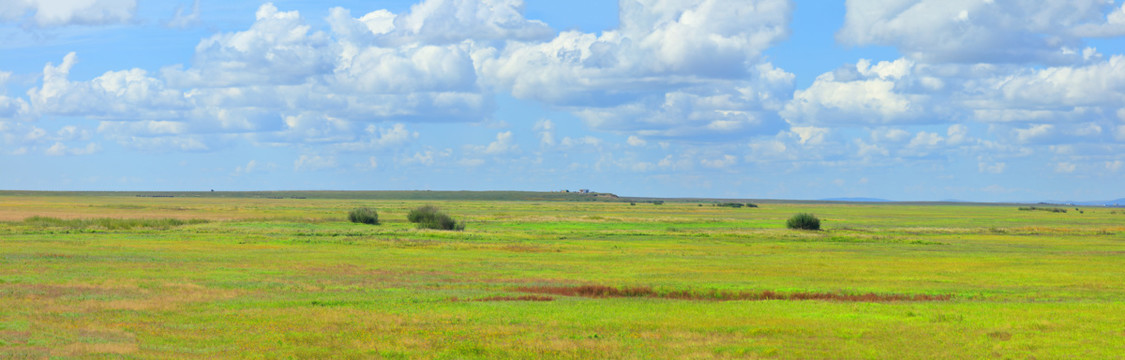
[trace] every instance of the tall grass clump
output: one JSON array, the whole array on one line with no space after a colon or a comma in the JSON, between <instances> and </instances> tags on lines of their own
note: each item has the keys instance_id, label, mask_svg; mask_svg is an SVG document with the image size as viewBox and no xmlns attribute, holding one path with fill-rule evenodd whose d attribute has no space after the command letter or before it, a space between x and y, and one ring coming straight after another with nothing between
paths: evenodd
<instances>
[{"instance_id":1,"label":"tall grass clump","mask_svg":"<svg viewBox=\"0 0 1125 360\"><path fill-rule=\"evenodd\" d=\"M367 207L359 207L361 208L356 208L350 211L348 217L349 221L356 223L360 223L374 225L378 225L379 223L377 211Z\"/></svg>"},{"instance_id":2,"label":"tall grass clump","mask_svg":"<svg viewBox=\"0 0 1125 360\"><path fill-rule=\"evenodd\" d=\"M207 223L207 220L199 219L182 220L173 218L153 219L129 219L107 218L83 219L63 219L51 217L33 216L22 221L26 225L39 228L60 228L73 230L88 229L121 230L144 229L151 229L164 230L180 226Z\"/></svg>"},{"instance_id":3,"label":"tall grass clump","mask_svg":"<svg viewBox=\"0 0 1125 360\"><path fill-rule=\"evenodd\" d=\"M426 205L413 209L408 213L407 218L411 223L416 223L418 228L423 229L450 230L454 230L459 231L464 230L465 226L464 222L458 223L452 217L440 211L438 208L431 205Z\"/></svg>"},{"instance_id":4,"label":"tall grass clump","mask_svg":"<svg viewBox=\"0 0 1125 360\"><path fill-rule=\"evenodd\" d=\"M806 213L799 213L788 219L787 226L789 229L808 230L820 230L820 220L812 214Z\"/></svg>"}]
</instances>

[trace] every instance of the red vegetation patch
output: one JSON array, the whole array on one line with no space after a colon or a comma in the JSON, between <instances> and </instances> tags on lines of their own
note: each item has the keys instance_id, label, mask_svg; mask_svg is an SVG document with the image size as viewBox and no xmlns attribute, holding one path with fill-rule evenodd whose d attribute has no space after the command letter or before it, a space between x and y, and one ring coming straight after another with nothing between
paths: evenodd
<instances>
[{"instance_id":1,"label":"red vegetation patch","mask_svg":"<svg viewBox=\"0 0 1125 360\"><path fill-rule=\"evenodd\" d=\"M803 292L780 293L771 291L756 292L711 290L703 291L678 291L658 292L649 287L630 287L618 288L600 285L585 285L576 287L556 286L540 286L522 287L515 289L520 292L566 296L576 296L596 298L621 297L643 297L690 300L706 300L721 301L744 300L788 300L792 301L807 300L813 300L847 302L886 302L909 301L947 301L951 299L952 295L898 294L878 294L874 293L858 294Z\"/></svg>"},{"instance_id":2,"label":"red vegetation patch","mask_svg":"<svg viewBox=\"0 0 1125 360\"><path fill-rule=\"evenodd\" d=\"M482 302L509 301L530 301L539 302L552 301L555 299L549 296L529 295L515 297L509 296L494 296L476 299L466 299L462 300L455 297L450 300L455 302L459 301Z\"/></svg>"}]
</instances>

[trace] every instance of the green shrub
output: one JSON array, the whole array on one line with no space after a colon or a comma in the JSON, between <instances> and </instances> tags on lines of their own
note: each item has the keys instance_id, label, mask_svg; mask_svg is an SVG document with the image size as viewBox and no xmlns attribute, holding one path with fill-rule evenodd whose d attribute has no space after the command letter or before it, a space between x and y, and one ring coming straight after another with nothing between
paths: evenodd
<instances>
[{"instance_id":1,"label":"green shrub","mask_svg":"<svg viewBox=\"0 0 1125 360\"><path fill-rule=\"evenodd\" d=\"M348 217L349 221L356 223L360 223L374 225L379 225L378 215L376 210L370 208L364 207L360 207L350 211Z\"/></svg>"},{"instance_id":2,"label":"green shrub","mask_svg":"<svg viewBox=\"0 0 1125 360\"><path fill-rule=\"evenodd\" d=\"M787 227L791 229L808 230L820 230L820 220L812 214L806 213L799 213L790 218L787 222Z\"/></svg>"},{"instance_id":3,"label":"green shrub","mask_svg":"<svg viewBox=\"0 0 1125 360\"><path fill-rule=\"evenodd\" d=\"M407 218L411 223L416 223L418 228L423 229L452 230L460 231L465 229L465 224L456 222L453 218L446 214L441 212L438 208L430 205L426 205L412 210L408 213Z\"/></svg>"}]
</instances>

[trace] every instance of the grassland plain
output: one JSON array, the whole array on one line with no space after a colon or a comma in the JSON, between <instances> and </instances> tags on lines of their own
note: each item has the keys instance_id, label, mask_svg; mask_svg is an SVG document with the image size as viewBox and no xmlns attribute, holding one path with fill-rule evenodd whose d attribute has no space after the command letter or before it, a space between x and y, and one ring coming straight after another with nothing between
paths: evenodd
<instances>
[{"instance_id":1,"label":"grassland plain","mask_svg":"<svg viewBox=\"0 0 1125 360\"><path fill-rule=\"evenodd\" d=\"M145 198L119 194L0 193L0 358L330 358L479 359L490 358L716 358L847 359L880 358L1120 359L1125 349L1125 210L1086 208L1084 214L1019 211L1013 206L791 204L775 203L743 210L676 201L660 205L620 202L349 199L290 199L215 197ZM936 301L729 300L732 294L764 294L809 294L934 296ZM435 204L469 225L463 232L420 230L405 221L407 211L422 204ZM586 296L534 290L584 287L646 290L630 296ZM785 230L786 218L800 211L820 216L825 232ZM347 210L361 206L377 208L382 226L347 223Z\"/></svg>"}]
</instances>

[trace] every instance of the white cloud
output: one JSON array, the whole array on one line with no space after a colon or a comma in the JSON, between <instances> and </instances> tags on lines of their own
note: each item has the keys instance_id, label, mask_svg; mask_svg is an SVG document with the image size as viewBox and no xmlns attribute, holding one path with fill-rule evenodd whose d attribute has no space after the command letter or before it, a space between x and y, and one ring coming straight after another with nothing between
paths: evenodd
<instances>
[{"instance_id":1,"label":"white cloud","mask_svg":"<svg viewBox=\"0 0 1125 360\"><path fill-rule=\"evenodd\" d=\"M294 163L294 167L295 171L317 171L335 168L337 164L335 157L330 156L312 155L301 155Z\"/></svg>"},{"instance_id":2,"label":"white cloud","mask_svg":"<svg viewBox=\"0 0 1125 360\"><path fill-rule=\"evenodd\" d=\"M910 74L912 63L901 59L892 63L884 62L872 66L864 59L853 69L847 68L820 75L808 89L798 91L780 114L792 124L888 124L917 122L919 118L928 113L926 104L928 100L925 95L905 93L896 82Z\"/></svg>"},{"instance_id":3,"label":"white cloud","mask_svg":"<svg viewBox=\"0 0 1125 360\"><path fill-rule=\"evenodd\" d=\"M916 134L916 135L911 141L908 146L914 148L932 148L941 145L944 140L944 138L937 134L923 131Z\"/></svg>"},{"instance_id":4,"label":"white cloud","mask_svg":"<svg viewBox=\"0 0 1125 360\"><path fill-rule=\"evenodd\" d=\"M466 39L485 40L538 40L548 38L553 34L553 30L545 24L539 21L525 19L522 14L523 0L425 0L420 3L412 6L410 12L395 19L396 37L403 38L395 41L418 42L438 44L458 43Z\"/></svg>"},{"instance_id":5,"label":"white cloud","mask_svg":"<svg viewBox=\"0 0 1125 360\"><path fill-rule=\"evenodd\" d=\"M871 132L871 138L875 141L880 143L887 142L891 142L896 143L903 142L910 138L910 133L902 129L896 128L879 128Z\"/></svg>"},{"instance_id":6,"label":"white cloud","mask_svg":"<svg viewBox=\"0 0 1125 360\"><path fill-rule=\"evenodd\" d=\"M452 156L452 149L446 149L441 151L427 150L417 152L411 156L403 157L399 159L399 162L404 165L421 164L419 165L430 166L434 165L437 159L447 158Z\"/></svg>"},{"instance_id":7,"label":"white cloud","mask_svg":"<svg viewBox=\"0 0 1125 360\"><path fill-rule=\"evenodd\" d=\"M111 71L89 81L81 82L73 82L68 79L68 75L77 62L77 55L72 52L64 57L63 62L56 66L49 63L44 67L41 87L32 88L28 94L35 111L39 113L78 116L139 118L144 117L156 118L177 117L178 112L187 109L188 105L182 93L165 87L162 81L148 76L146 71L139 69L120 71Z\"/></svg>"},{"instance_id":8,"label":"white cloud","mask_svg":"<svg viewBox=\"0 0 1125 360\"><path fill-rule=\"evenodd\" d=\"M837 34L837 40L849 45L893 45L913 59L930 62L996 63L1017 62L1067 62L1081 59L1082 55L1073 49L1081 49L1081 36L1107 36L1120 33L1120 9L1116 9L1111 1L1097 0L997 1L898 0L848 0L844 27Z\"/></svg>"},{"instance_id":9,"label":"white cloud","mask_svg":"<svg viewBox=\"0 0 1125 360\"><path fill-rule=\"evenodd\" d=\"M482 159L473 158L469 158L467 159L463 159L458 161L458 164L465 167L477 167L484 164L486 162Z\"/></svg>"},{"instance_id":10,"label":"white cloud","mask_svg":"<svg viewBox=\"0 0 1125 360\"><path fill-rule=\"evenodd\" d=\"M256 160L250 160L246 165L235 167L235 175L245 175L255 173L269 172L277 169L277 165L275 163L269 162L262 163Z\"/></svg>"},{"instance_id":11,"label":"white cloud","mask_svg":"<svg viewBox=\"0 0 1125 360\"><path fill-rule=\"evenodd\" d=\"M518 150L518 146L514 144L513 135L511 131L498 133L496 136L496 140L483 149L483 154L494 155L498 155L507 153Z\"/></svg>"},{"instance_id":12,"label":"white cloud","mask_svg":"<svg viewBox=\"0 0 1125 360\"><path fill-rule=\"evenodd\" d=\"M947 130L947 137L946 142L950 145L955 146L964 144L970 141L972 139L969 136L969 130L967 126L960 124L956 124L950 126Z\"/></svg>"},{"instance_id":13,"label":"white cloud","mask_svg":"<svg viewBox=\"0 0 1125 360\"><path fill-rule=\"evenodd\" d=\"M1073 163L1067 162L1060 162L1055 165L1055 172L1060 173L1072 173L1076 171L1077 165Z\"/></svg>"},{"instance_id":14,"label":"white cloud","mask_svg":"<svg viewBox=\"0 0 1125 360\"><path fill-rule=\"evenodd\" d=\"M191 8L190 13L185 13L185 9L182 7L177 7L176 12L172 18L165 23L166 26L173 28L185 28L197 25L200 21L200 0L194 0Z\"/></svg>"},{"instance_id":15,"label":"white cloud","mask_svg":"<svg viewBox=\"0 0 1125 360\"><path fill-rule=\"evenodd\" d=\"M554 132L555 132L555 124L551 121L547 119L544 119L537 121L533 129L533 130L539 132L541 145L546 146L552 146L556 144Z\"/></svg>"},{"instance_id":16,"label":"white cloud","mask_svg":"<svg viewBox=\"0 0 1125 360\"><path fill-rule=\"evenodd\" d=\"M478 71L494 86L509 91L518 98L539 100L552 104L570 107L591 126L603 130L667 137L697 136L703 134L728 134L732 131L766 133L776 132L779 128L774 112L791 94L793 75L762 61L761 52L787 36L792 5L789 1L771 0L728 2L713 0L642 0L620 2L620 28L598 34L564 31L549 42L516 42L498 50L479 53Z\"/></svg>"},{"instance_id":17,"label":"white cloud","mask_svg":"<svg viewBox=\"0 0 1125 360\"><path fill-rule=\"evenodd\" d=\"M1125 168L1125 161L1119 160L1114 160L1116 161L1111 161L1105 162L1105 168L1111 172L1117 172Z\"/></svg>"},{"instance_id":18,"label":"white cloud","mask_svg":"<svg viewBox=\"0 0 1125 360\"><path fill-rule=\"evenodd\" d=\"M824 143L827 135L829 134L830 130L826 128L810 127L792 127L790 131L798 136L801 144L810 145L818 145Z\"/></svg>"},{"instance_id":19,"label":"white cloud","mask_svg":"<svg viewBox=\"0 0 1125 360\"><path fill-rule=\"evenodd\" d=\"M100 150L100 146L95 143L90 143L81 148L72 148L67 146L61 142L57 142L49 148L45 150L45 154L51 156L82 155L88 155L96 153Z\"/></svg>"},{"instance_id":20,"label":"white cloud","mask_svg":"<svg viewBox=\"0 0 1125 360\"><path fill-rule=\"evenodd\" d=\"M856 139L855 142L858 149L856 152L856 154L862 157L868 157L876 155L885 156L889 156L889 151L883 147L877 144L868 144L860 139Z\"/></svg>"},{"instance_id":21,"label":"white cloud","mask_svg":"<svg viewBox=\"0 0 1125 360\"><path fill-rule=\"evenodd\" d=\"M1001 162L991 163L981 162L978 164L979 172L983 173L994 174L1003 174L1007 166L1006 163Z\"/></svg>"},{"instance_id":22,"label":"white cloud","mask_svg":"<svg viewBox=\"0 0 1125 360\"><path fill-rule=\"evenodd\" d=\"M174 85L210 87L240 85L295 85L304 83L310 76L330 73L334 67L334 58L329 35L323 32L314 31L303 20L297 11L282 12L270 2L260 7L256 13L256 20L247 31L217 34L203 40L196 46L194 67L187 70L172 67L164 69L164 74Z\"/></svg>"},{"instance_id":23,"label":"white cloud","mask_svg":"<svg viewBox=\"0 0 1125 360\"><path fill-rule=\"evenodd\" d=\"M1093 106L1118 106L1125 97L1125 56L1115 55L1106 60L1079 66L1060 66L1031 71L1024 71L1014 76L995 79L994 86L999 88L1004 100L1018 106L1040 108L1052 105L1070 107Z\"/></svg>"},{"instance_id":24,"label":"white cloud","mask_svg":"<svg viewBox=\"0 0 1125 360\"><path fill-rule=\"evenodd\" d=\"M0 3L0 21L7 21L18 20L29 13L34 25L40 27L51 27L71 25L100 25L122 23L131 21L136 11L137 4L136 0L9 0Z\"/></svg>"},{"instance_id":25,"label":"white cloud","mask_svg":"<svg viewBox=\"0 0 1125 360\"><path fill-rule=\"evenodd\" d=\"M737 157L727 154L720 156L722 157L707 159L701 159L700 163L705 167L718 169L727 168L734 165L738 163Z\"/></svg>"},{"instance_id":26,"label":"white cloud","mask_svg":"<svg viewBox=\"0 0 1125 360\"><path fill-rule=\"evenodd\" d=\"M584 137L577 138L565 137L561 140L560 145L567 148L580 147L588 149L593 148L600 147L603 142L601 139L591 136L582 136Z\"/></svg>"},{"instance_id":27,"label":"white cloud","mask_svg":"<svg viewBox=\"0 0 1125 360\"><path fill-rule=\"evenodd\" d=\"M647 141L644 140L636 136L629 136L627 140L627 145L638 147L647 145Z\"/></svg>"},{"instance_id":28,"label":"white cloud","mask_svg":"<svg viewBox=\"0 0 1125 360\"><path fill-rule=\"evenodd\" d=\"M1054 133L1055 126L1050 124L1039 124L1026 129L1015 129L1014 132L1017 141L1024 144L1034 142L1046 138Z\"/></svg>"}]
</instances>

